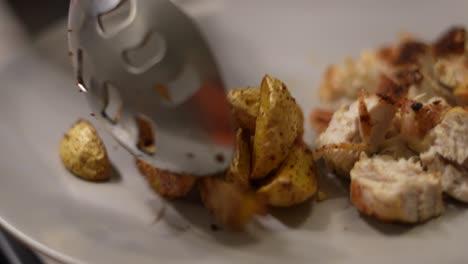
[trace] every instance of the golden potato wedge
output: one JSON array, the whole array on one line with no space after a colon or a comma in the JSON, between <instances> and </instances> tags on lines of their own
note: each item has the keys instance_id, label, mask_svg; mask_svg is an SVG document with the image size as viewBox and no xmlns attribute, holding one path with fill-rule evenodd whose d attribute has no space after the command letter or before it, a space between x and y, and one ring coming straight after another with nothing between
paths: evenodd
<instances>
[{"instance_id":1,"label":"golden potato wedge","mask_svg":"<svg viewBox=\"0 0 468 264\"><path fill-rule=\"evenodd\" d=\"M251 191L246 190L236 183L226 181L221 178L215 177L205 177L200 179L199 184L199 189L201 198L204 205L218 222L223 225L234 230L242 230L245 225L256 215L263 215L267 213L267 206L263 197Z\"/></svg>"},{"instance_id":2,"label":"golden potato wedge","mask_svg":"<svg viewBox=\"0 0 468 264\"><path fill-rule=\"evenodd\" d=\"M137 158L136 163L138 168L141 173L148 181L153 190L160 195L167 198L178 198L183 197L189 193L192 189L196 181L196 177L189 175L182 175L159 169L149 164L142 160L138 159Z\"/></svg>"},{"instance_id":3,"label":"golden potato wedge","mask_svg":"<svg viewBox=\"0 0 468 264\"><path fill-rule=\"evenodd\" d=\"M284 84L279 80L266 75L262 81L260 95L260 106L259 115L256 121L256 125L253 148L253 165L251 178L256 179L262 178L266 176L282 162L288 154L292 146L298 135L302 134L303 126L303 116L300 109Z\"/></svg>"},{"instance_id":4,"label":"golden potato wedge","mask_svg":"<svg viewBox=\"0 0 468 264\"><path fill-rule=\"evenodd\" d=\"M258 114L260 106L260 89L256 88L237 88L229 91L227 97L232 109L233 113L234 119L239 127L244 129L248 131L253 134L255 130L256 121Z\"/></svg>"},{"instance_id":5,"label":"golden potato wedge","mask_svg":"<svg viewBox=\"0 0 468 264\"><path fill-rule=\"evenodd\" d=\"M263 186L256 192L266 197L268 204L272 206L282 207L286 207L301 203L312 197L317 191L317 176L316 167L312 153L310 152L303 142L295 144L288 156L275 175Z\"/></svg>"},{"instance_id":6,"label":"golden potato wedge","mask_svg":"<svg viewBox=\"0 0 468 264\"><path fill-rule=\"evenodd\" d=\"M103 181L108 180L111 176L111 166L106 149L98 133L91 123L85 120L79 120L70 128L64 136L60 144L60 157L65 167L78 177L91 181Z\"/></svg>"},{"instance_id":7,"label":"golden potato wedge","mask_svg":"<svg viewBox=\"0 0 468 264\"><path fill-rule=\"evenodd\" d=\"M236 136L236 150L231 164L226 176L227 181L234 182L238 183L241 187L248 189L249 187L249 179L251 168L251 157L250 136L242 129L238 129Z\"/></svg>"}]
</instances>

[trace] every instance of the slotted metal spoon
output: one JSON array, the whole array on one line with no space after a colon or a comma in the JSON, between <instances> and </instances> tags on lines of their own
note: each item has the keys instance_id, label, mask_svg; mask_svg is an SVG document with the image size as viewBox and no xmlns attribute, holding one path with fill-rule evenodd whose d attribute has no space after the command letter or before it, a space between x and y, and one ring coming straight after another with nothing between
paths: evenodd
<instances>
[{"instance_id":1,"label":"slotted metal spoon","mask_svg":"<svg viewBox=\"0 0 468 264\"><path fill-rule=\"evenodd\" d=\"M226 169L231 160L234 138L230 120L230 113L225 94L225 90L218 72L216 64L208 46L193 21L169 0L71 0L69 14L69 46L78 87L86 96L92 109L115 138L134 155L160 168L174 172L198 175L211 175Z\"/></svg>"}]
</instances>

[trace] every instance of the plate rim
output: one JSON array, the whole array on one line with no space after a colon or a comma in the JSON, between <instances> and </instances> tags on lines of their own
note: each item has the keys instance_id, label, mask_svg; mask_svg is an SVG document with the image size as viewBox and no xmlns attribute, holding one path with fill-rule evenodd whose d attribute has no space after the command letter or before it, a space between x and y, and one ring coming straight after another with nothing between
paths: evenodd
<instances>
[{"instance_id":1,"label":"plate rim","mask_svg":"<svg viewBox=\"0 0 468 264\"><path fill-rule=\"evenodd\" d=\"M0 226L7 232L15 238L29 247L36 253L38 252L49 258L54 261L60 264L85 264L85 263L65 254L61 253L30 237L16 228L3 218L0 215Z\"/></svg>"}]
</instances>

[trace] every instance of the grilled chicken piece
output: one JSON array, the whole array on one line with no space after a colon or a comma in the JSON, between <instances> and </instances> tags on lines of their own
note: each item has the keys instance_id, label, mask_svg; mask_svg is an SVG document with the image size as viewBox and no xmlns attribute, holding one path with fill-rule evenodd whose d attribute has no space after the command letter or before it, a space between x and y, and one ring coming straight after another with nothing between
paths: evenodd
<instances>
[{"instance_id":1,"label":"grilled chicken piece","mask_svg":"<svg viewBox=\"0 0 468 264\"><path fill-rule=\"evenodd\" d=\"M440 123L443 116L450 107L442 97L435 97L423 104L423 103L411 100L406 100L403 104L400 110L400 114L401 118L400 123L400 130L401 136L412 150L419 152L423 152L427 150L431 144L431 140L428 133L438 124Z\"/></svg>"},{"instance_id":2,"label":"grilled chicken piece","mask_svg":"<svg viewBox=\"0 0 468 264\"><path fill-rule=\"evenodd\" d=\"M324 132L327 128L331 120L333 115L333 111L331 111L320 109L316 109L311 113L310 117L310 121L314 129L319 133L320 133Z\"/></svg>"},{"instance_id":3,"label":"grilled chicken piece","mask_svg":"<svg viewBox=\"0 0 468 264\"><path fill-rule=\"evenodd\" d=\"M442 196L443 192L461 201L468 202L468 108L463 106L468 104L468 35L465 29L460 27L453 27L433 43L428 44L412 38L403 39L399 44L364 53L357 61L347 59L343 65L333 65L327 70L320 88L320 95L327 109L337 109L324 132L318 137L316 155L324 158L326 162L337 174L345 175L349 174L351 179L351 201L362 213L381 220L413 223L422 222L442 214L444 210ZM327 121L315 112L312 121L325 127ZM347 102L344 106L338 104Z\"/></svg>"},{"instance_id":4,"label":"grilled chicken piece","mask_svg":"<svg viewBox=\"0 0 468 264\"><path fill-rule=\"evenodd\" d=\"M345 102L351 102L355 100L362 91L373 92L379 81L380 76L383 70L384 62L378 58L377 54L371 51L367 51L362 53L358 59L346 58L342 65L337 64L329 66L324 75L324 77L320 86L319 94L322 101L328 103L336 102L338 104ZM343 97L346 100L338 100Z\"/></svg>"},{"instance_id":5,"label":"grilled chicken piece","mask_svg":"<svg viewBox=\"0 0 468 264\"><path fill-rule=\"evenodd\" d=\"M382 73L399 84L409 88L408 97L412 98L417 97L424 102L435 96L444 97L450 104L459 105L468 105L468 45L466 29L459 27L453 27L443 34L434 43L430 44L419 41L414 38L405 39L396 45L385 47L370 51L366 51L356 60L347 58L343 64L331 65L324 74L319 93L323 102L335 109L342 103L356 100L363 90L368 93L374 93Z\"/></svg>"},{"instance_id":6,"label":"grilled chicken piece","mask_svg":"<svg viewBox=\"0 0 468 264\"><path fill-rule=\"evenodd\" d=\"M434 66L434 71L435 77L439 85L443 87L450 95L450 101L457 105L468 105L468 54L467 57L455 57L447 59L440 59Z\"/></svg>"},{"instance_id":7,"label":"grilled chicken piece","mask_svg":"<svg viewBox=\"0 0 468 264\"><path fill-rule=\"evenodd\" d=\"M391 156L396 159L405 158L403 159L408 159L410 158L418 155L418 153L412 150L408 145L405 139L399 134L394 136L386 138L383 143L379 146L377 153L381 155L387 155Z\"/></svg>"},{"instance_id":8,"label":"grilled chicken piece","mask_svg":"<svg viewBox=\"0 0 468 264\"><path fill-rule=\"evenodd\" d=\"M452 197L460 201L468 203L468 169L460 166L453 162L448 161L433 151L429 151L420 155L421 159L429 171L439 174L441 178L443 191Z\"/></svg>"},{"instance_id":9,"label":"grilled chicken piece","mask_svg":"<svg viewBox=\"0 0 468 264\"><path fill-rule=\"evenodd\" d=\"M316 140L317 151L316 152L319 156L324 158L328 166L339 175L347 176L356 161L358 160L360 151L365 150L372 152L384 139L385 134L391 125L396 110L396 106L389 103L376 95L372 95L346 106L344 106L334 113L331 122L325 131Z\"/></svg>"},{"instance_id":10,"label":"grilled chicken piece","mask_svg":"<svg viewBox=\"0 0 468 264\"><path fill-rule=\"evenodd\" d=\"M384 221L413 223L422 222L442 214L444 210L442 195L442 187L440 179L435 173L429 172L425 172L419 162L415 159L401 159L397 160L390 156L378 155L368 158L364 153L351 171L351 201L356 208L362 213Z\"/></svg>"},{"instance_id":11,"label":"grilled chicken piece","mask_svg":"<svg viewBox=\"0 0 468 264\"><path fill-rule=\"evenodd\" d=\"M443 118L441 123L434 129L435 140L432 148L434 148L437 153L446 159L455 162L460 165L468 167L468 108L455 107L448 111Z\"/></svg>"},{"instance_id":12,"label":"grilled chicken piece","mask_svg":"<svg viewBox=\"0 0 468 264\"><path fill-rule=\"evenodd\" d=\"M429 150L421 154L421 159L425 166L431 171L440 173L442 177L442 183L444 191L451 196L461 201L468 202L468 108L455 107L447 112L440 123L431 131L429 136L434 140Z\"/></svg>"}]
</instances>

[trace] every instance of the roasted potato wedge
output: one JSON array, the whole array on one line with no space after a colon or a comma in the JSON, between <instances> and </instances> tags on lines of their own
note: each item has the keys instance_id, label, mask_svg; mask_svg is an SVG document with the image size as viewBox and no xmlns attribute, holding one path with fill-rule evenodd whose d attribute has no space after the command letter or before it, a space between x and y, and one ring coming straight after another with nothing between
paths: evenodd
<instances>
[{"instance_id":1,"label":"roasted potato wedge","mask_svg":"<svg viewBox=\"0 0 468 264\"><path fill-rule=\"evenodd\" d=\"M237 88L229 91L227 97L232 109L234 119L239 127L244 129L248 131L253 134L255 130L257 116L258 116L260 105L260 89L256 88Z\"/></svg>"},{"instance_id":2,"label":"roasted potato wedge","mask_svg":"<svg viewBox=\"0 0 468 264\"><path fill-rule=\"evenodd\" d=\"M236 150L234 155L233 160L228 171L226 175L227 180L231 182L235 182L244 188L249 189L249 179L251 168L251 157L250 136L242 129L238 129L236 136Z\"/></svg>"},{"instance_id":3,"label":"roasted potato wedge","mask_svg":"<svg viewBox=\"0 0 468 264\"><path fill-rule=\"evenodd\" d=\"M138 168L141 173L145 176L153 190L160 195L167 198L178 198L186 196L192 189L196 181L196 177L189 175L182 175L159 169L149 164L142 160L138 159L137 158L136 163Z\"/></svg>"},{"instance_id":4,"label":"roasted potato wedge","mask_svg":"<svg viewBox=\"0 0 468 264\"><path fill-rule=\"evenodd\" d=\"M317 174L315 162L312 154L304 143L300 142L295 144L293 148L284 162L273 177L265 185L260 188L257 192L266 198L269 205L280 207L287 207L298 204L312 197L317 191Z\"/></svg>"},{"instance_id":5,"label":"roasted potato wedge","mask_svg":"<svg viewBox=\"0 0 468 264\"><path fill-rule=\"evenodd\" d=\"M253 165L251 178L256 179L265 177L283 161L288 154L291 147L296 139L303 131L303 116L300 109L284 84L279 80L266 75L262 81L260 95L260 106L259 115L256 121L253 149Z\"/></svg>"},{"instance_id":6,"label":"roasted potato wedge","mask_svg":"<svg viewBox=\"0 0 468 264\"><path fill-rule=\"evenodd\" d=\"M91 123L85 120L78 120L68 131L64 136L60 144L60 157L65 167L78 177L91 181L103 181L108 180L111 176L111 166L106 149L98 133Z\"/></svg>"},{"instance_id":7,"label":"roasted potato wedge","mask_svg":"<svg viewBox=\"0 0 468 264\"><path fill-rule=\"evenodd\" d=\"M263 215L267 213L267 206L263 197L251 191L246 190L236 183L226 181L221 178L215 177L205 177L199 180L199 189L201 198L204 205L219 223L229 228L236 230L242 230L245 225L256 215Z\"/></svg>"}]
</instances>

